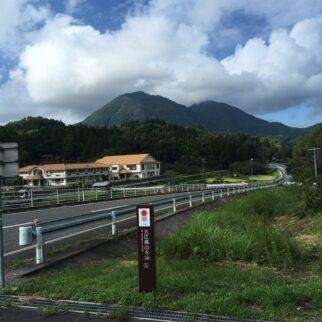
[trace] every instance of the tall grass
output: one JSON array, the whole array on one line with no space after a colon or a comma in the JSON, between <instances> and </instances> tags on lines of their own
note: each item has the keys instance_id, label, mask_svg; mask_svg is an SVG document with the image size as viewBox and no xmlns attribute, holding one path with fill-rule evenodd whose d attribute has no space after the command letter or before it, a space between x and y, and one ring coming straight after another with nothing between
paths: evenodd
<instances>
[{"instance_id":1,"label":"tall grass","mask_svg":"<svg viewBox=\"0 0 322 322\"><path fill-rule=\"evenodd\" d=\"M196 215L187 224L174 234L166 238L160 245L160 252L167 258L192 259L197 258L206 261L214 261L226 259L250 261L274 267L290 267L306 258L306 252L299 242L286 234L275 229L272 224L272 220L275 216L291 211L296 205L295 197L286 189L276 189L267 191L260 191L241 198L220 209Z\"/></svg>"}]
</instances>

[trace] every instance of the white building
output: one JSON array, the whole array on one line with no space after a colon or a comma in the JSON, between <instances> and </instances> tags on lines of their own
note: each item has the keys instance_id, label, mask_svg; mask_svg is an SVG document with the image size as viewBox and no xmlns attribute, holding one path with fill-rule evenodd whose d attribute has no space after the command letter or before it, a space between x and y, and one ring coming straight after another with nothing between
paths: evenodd
<instances>
[{"instance_id":1,"label":"white building","mask_svg":"<svg viewBox=\"0 0 322 322\"><path fill-rule=\"evenodd\" d=\"M105 165L111 167L111 179L124 179L130 177L143 178L147 178L151 177L160 176L160 172L161 168L160 162L155 159L154 157L149 154L134 154L132 155L124 155L110 156L106 156L96 161L97 163Z\"/></svg>"},{"instance_id":2,"label":"white building","mask_svg":"<svg viewBox=\"0 0 322 322\"><path fill-rule=\"evenodd\" d=\"M110 174L110 167L103 164L98 163L68 163L36 165L32 165L20 168L19 175L23 180L24 185L33 186L66 186L76 184L92 183L101 180L109 180Z\"/></svg>"}]
</instances>

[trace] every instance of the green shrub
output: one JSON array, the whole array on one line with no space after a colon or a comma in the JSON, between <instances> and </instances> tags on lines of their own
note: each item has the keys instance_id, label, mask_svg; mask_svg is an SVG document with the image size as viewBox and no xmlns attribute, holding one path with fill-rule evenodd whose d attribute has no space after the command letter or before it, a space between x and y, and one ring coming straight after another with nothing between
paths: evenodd
<instances>
[{"instance_id":1,"label":"green shrub","mask_svg":"<svg viewBox=\"0 0 322 322\"><path fill-rule=\"evenodd\" d=\"M192 259L196 258L206 261L216 261L225 259L250 261L275 267L289 267L302 260L306 257L306 253L299 242L293 239L283 232L277 231L270 223L271 218L288 210L287 202L284 201L287 195L278 190L274 191L263 191L249 195L226 206L224 208L195 216L187 224L174 234L169 236L161 242L160 252L167 258Z\"/></svg>"}]
</instances>

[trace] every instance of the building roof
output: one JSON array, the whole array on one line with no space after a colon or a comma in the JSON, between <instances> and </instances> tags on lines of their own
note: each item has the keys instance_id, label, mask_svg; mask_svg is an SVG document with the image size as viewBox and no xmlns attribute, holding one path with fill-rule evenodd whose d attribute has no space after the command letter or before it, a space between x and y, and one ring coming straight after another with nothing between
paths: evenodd
<instances>
[{"instance_id":1,"label":"building roof","mask_svg":"<svg viewBox=\"0 0 322 322\"><path fill-rule=\"evenodd\" d=\"M108 168L106 164L103 164L95 162L96 163L93 162L89 163L65 163L67 164L62 163L58 163L39 165L32 165L21 168L19 170L20 173L25 172L29 172L33 169L35 168L39 168L46 171L57 171L72 170L89 169Z\"/></svg>"},{"instance_id":2,"label":"building roof","mask_svg":"<svg viewBox=\"0 0 322 322\"><path fill-rule=\"evenodd\" d=\"M29 172L34 168L39 166L33 165L29 165L31 166L26 166L19 169L19 172Z\"/></svg>"},{"instance_id":3,"label":"building roof","mask_svg":"<svg viewBox=\"0 0 322 322\"><path fill-rule=\"evenodd\" d=\"M96 162L101 163L108 165L125 164L139 164L143 162L145 158L149 157L149 156L153 157L149 154L133 154L131 155L122 155L110 156L106 156L102 158L97 160Z\"/></svg>"}]
</instances>

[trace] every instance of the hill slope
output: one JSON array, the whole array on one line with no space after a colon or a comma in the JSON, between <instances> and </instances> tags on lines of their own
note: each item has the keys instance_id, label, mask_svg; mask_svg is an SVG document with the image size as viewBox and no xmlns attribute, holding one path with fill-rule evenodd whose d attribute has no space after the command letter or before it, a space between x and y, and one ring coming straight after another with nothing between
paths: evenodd
<instances>
[{"instance_id":1,"label":"hill slope","mask_svg":"<svg viewBox=\"0 0 322 322\"><path fill-rule=\"evenodd\" d=\"M83 123L90 126L119 125L132 120L161 119L169 123L174 123L180 125L198 125L194 119L192 114L188 112L186 106L177 103L161 96L155 96L147 94L143 92L136 92L134 93L130 93L119 96L93 113L84 120Z\"/></svg>"},{"instance_id":2,"label":"hill slope","mask_svg":"<svg viewBox=\"0 0 322 322\"><path fill-rule=\"evenodd\" d=\"M254 135L271 136L281 135L284 136L295 136L302 135L312 130L315 126L307 128L298 128L290 127L278 122L269 122L256 117L228 104L210 101L194 104L189 107L182 105L161 96L148 94L143 92L134 92L121 95L99 109L85 119L82 123L89 126L119 125L132 120L160 119L170 123L181 125L194 126L201 126L207 130L223 132L241 132Z\"/></svg>"},{"instance_id":3,"label":"hill slope","mask_svg":"<svg viewBox=\"0 0 322 322\"><path fill-rule=\"evenodd\" d=\"M189 108L194 114L199 123L205 128L210 131L233 132L243 132L256 135L297 135L305 133L305 129L289 127L279 122L269 122L244 112L237 108L224 103L220 103L211 101L207 101L198 104L194 104Z\"/></svg>"}]
</instances>

